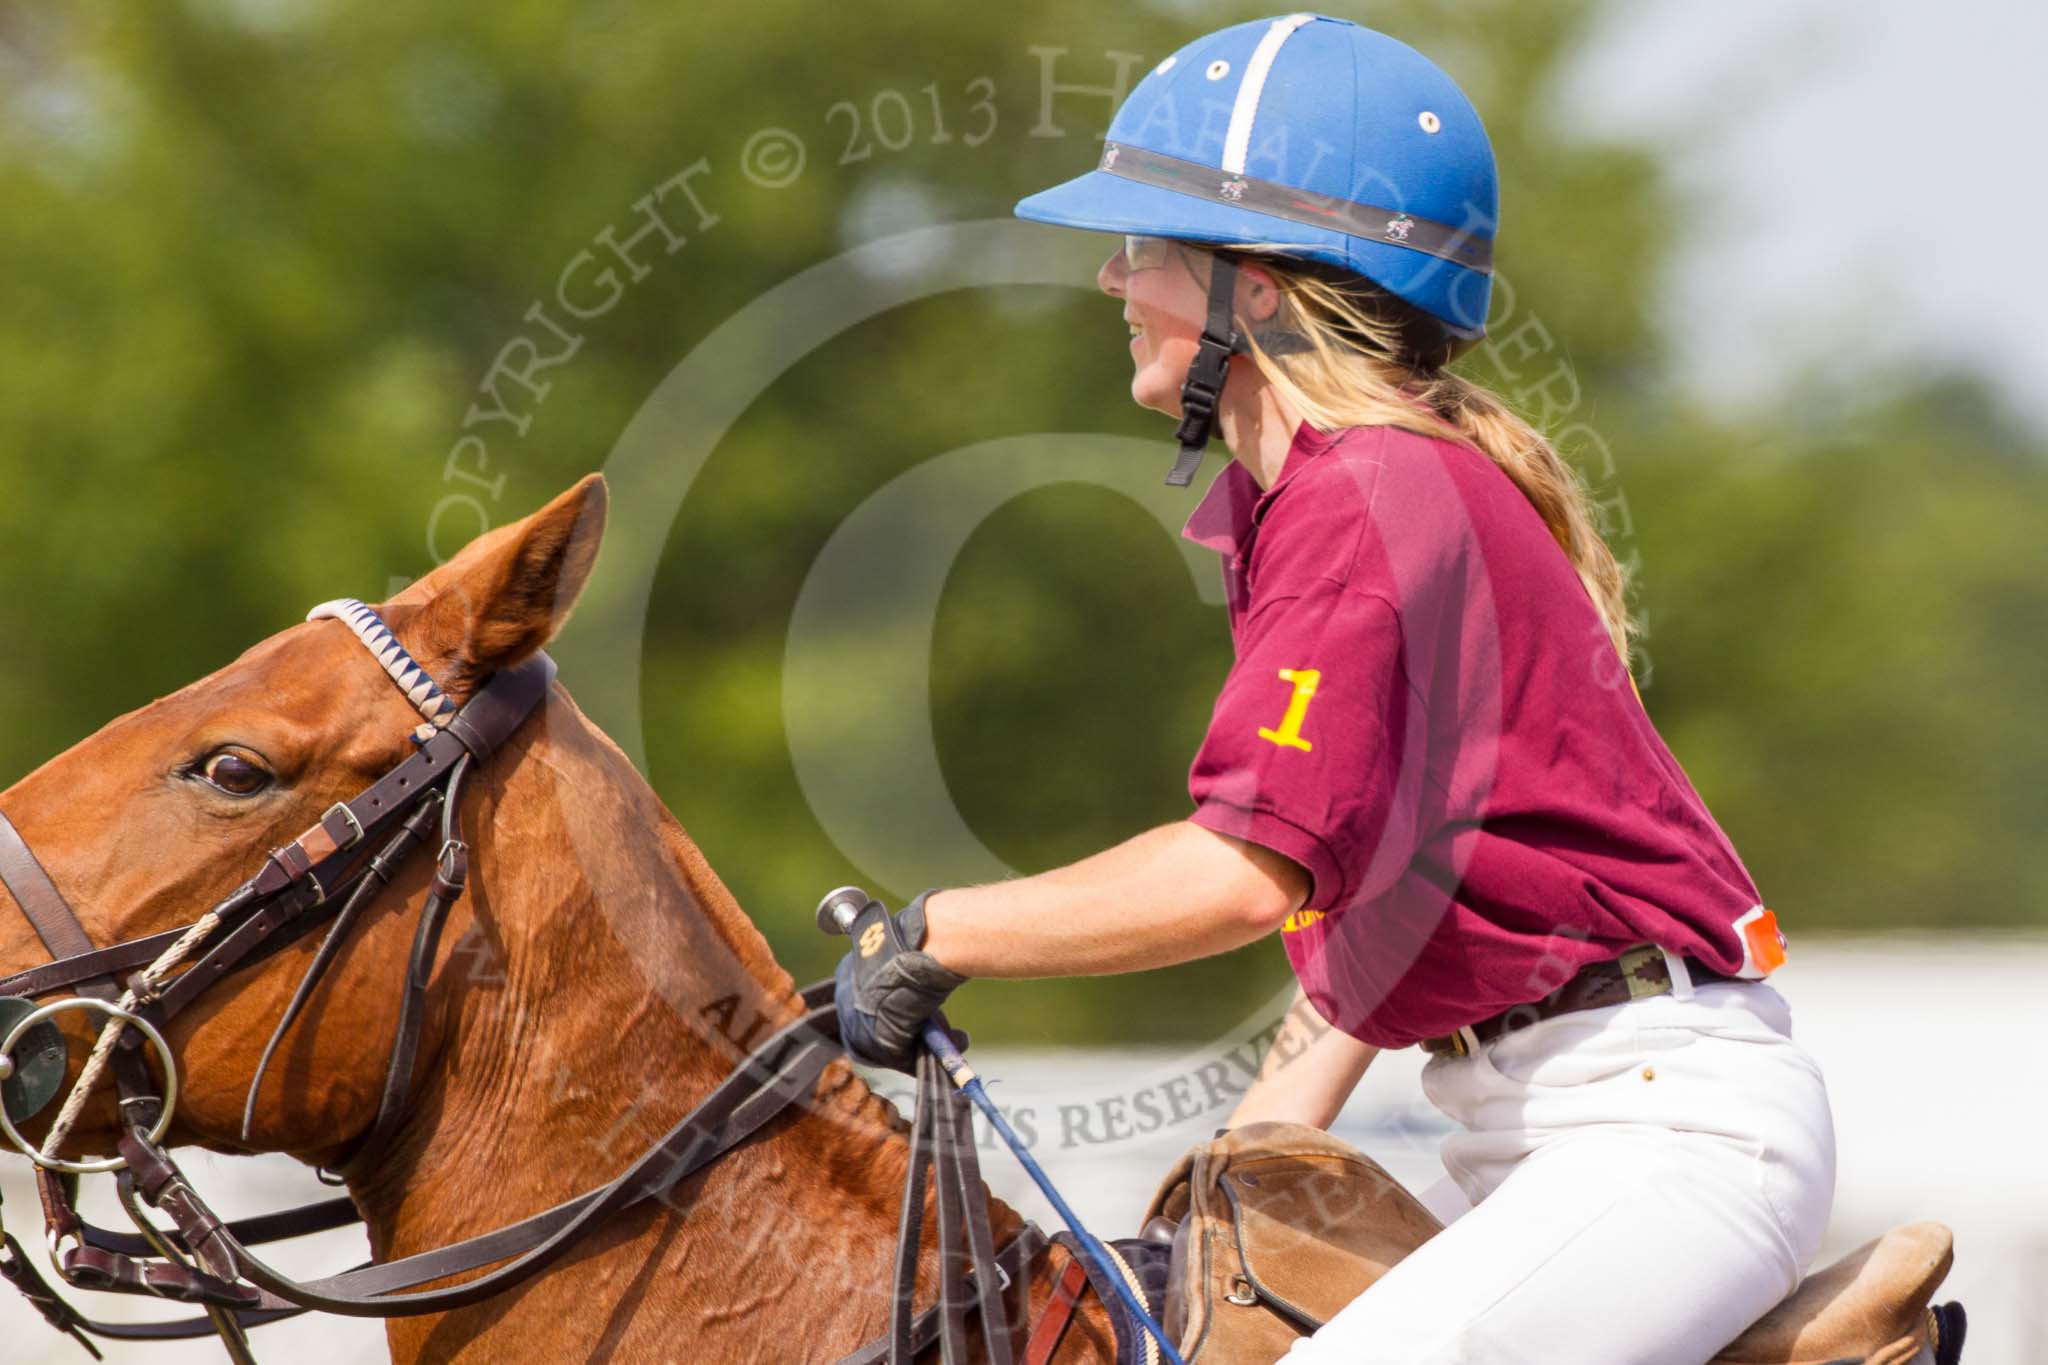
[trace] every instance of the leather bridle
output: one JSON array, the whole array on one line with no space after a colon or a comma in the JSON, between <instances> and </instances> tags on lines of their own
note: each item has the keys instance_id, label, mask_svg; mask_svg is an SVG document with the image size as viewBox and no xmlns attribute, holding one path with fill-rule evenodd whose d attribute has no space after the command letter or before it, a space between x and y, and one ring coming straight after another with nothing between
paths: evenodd
<instances>
[{"instance_id":1,"label":"leather bridle","mask_svg":"<svg viewBox=\"0 0 2048 1365\"><path fill-rule=\"evenodd\" d=\"M443 1312L490 1299L544 1270L589 1233L652 1199L668 1203L677 1184L742 1143L811 1092L827 1064L840 1054L830 980L804 989L801 1013L752 1050L715 1089L611 1181L528 1218L439 1249L302 1283L264 1264L248 1248L360 1222L353 1200L341 1197L241 1221L218 1219L157 1140L169 1120L177 1060L158 1042L164 1085L144 1060L144 1046L214 984L275 954L326 922L330 928L252 1076L245 1128L268 1060L363 911L438 827L440 848L399 1000L399 1021L376 1119L340 1168L344 1176L373 1169L399 1128L410 1096L429 978L446 913L466 885L468 851L456 835L463 784L545 703L556 667L544 653L493 675L463 707L414 733L414 753L281 849L195 925L98 948L12 823L0 812L0 877L54 960L0 980L0 997L30 1000L68 990L76 997L45 1008L54 1013L88 1000L115 1017L103 1039L119 1100L118 1157L87 1168L23 1144L36 1169L53 1266L75 1288L149 1295L203 1306L208 1316L153 1324L89 1320L42 1279L13 1237L0 1228L0 1270L54 1326L99 1355L87 1336L154 1341L219 1333L233 1360L251 1361L244 1328L309 1310L371 1318ZM905 1365L936 1340L948 1365L966 1361L968 1314L978 1312L990 1360L1009 1365L1009 1335L1027 1312L1004 1301L1049 1241L1031 1222L995 1250L965 1102L930 1064L922 1068L891 1297L891 1330L838 1365ZM919 1313L912 1303L927 1168L937 1171L941 1301ZM137 1233L117 1233L84 1222L74 1204L79 1169L111 1169ZM179 973L153 974L189 938ZM494 1265L488 1272L450 1287L419 1287ZM163 1229L144 1208L166 1215L174 1230Z\"/></svg>"}]
</instances>

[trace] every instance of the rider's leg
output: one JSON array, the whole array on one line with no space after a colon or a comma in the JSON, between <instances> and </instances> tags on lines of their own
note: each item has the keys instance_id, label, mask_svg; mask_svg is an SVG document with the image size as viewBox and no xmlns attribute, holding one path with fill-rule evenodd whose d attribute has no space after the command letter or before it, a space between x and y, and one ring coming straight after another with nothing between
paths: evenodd
<instances>
[{"instance_id":1,"label":"rider's leg","mask_svg":"<svg viewBox=\"0 0 2048 1365\"><path fill-rule=\"evenodd\" d=\"M1820 1241L1832 1199L1834 1149L1824 1086L1813 1062L1791 1042L1783 1000L1766 986L1703 986L1690 1002L1663 997L1551 1020L1500 1039L1468 1058L1432 1060L1423 1078L1432 1100L1468 1128L1445 1142L1445 1164L1476 1206L1286 1356L1284 1365L1700 1365L1793 1288Z\"/></svg>"}]
</instances>

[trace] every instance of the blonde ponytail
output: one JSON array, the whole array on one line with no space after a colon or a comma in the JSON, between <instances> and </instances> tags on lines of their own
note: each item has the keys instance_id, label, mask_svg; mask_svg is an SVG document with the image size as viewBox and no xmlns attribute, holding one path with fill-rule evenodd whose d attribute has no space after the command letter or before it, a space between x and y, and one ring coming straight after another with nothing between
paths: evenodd
<instances>
[{"instance_id":1,"label":"blonde ponytail","mask_svg":"<svg viewBox=\"0 0 2048 1365\"><path fill-rule=\"evenodd\" d=\"M1249 339L1253 360L1266 379L1316 428L1328 431L1358 426L1387 425L1464 444L1487 456L1510 478L1537 511L1582 581L1624 665L1637 627L1627 608L1629 576L1600 535L1586 483L1544 436L1489 390L1446 369L1454 349L1421 315L1360 278L1339 276L1249 248L1232 252L1270 271L1280 288L1283 312Z\"/></svg>"}]
</instances>

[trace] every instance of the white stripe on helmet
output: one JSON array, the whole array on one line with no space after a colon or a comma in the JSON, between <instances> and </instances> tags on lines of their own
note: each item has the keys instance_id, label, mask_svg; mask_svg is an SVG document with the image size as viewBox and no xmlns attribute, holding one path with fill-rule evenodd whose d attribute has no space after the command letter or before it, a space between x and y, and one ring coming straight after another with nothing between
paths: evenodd
<instances>
[{"instance_id":1,"label":"white stripe on helmet","mask_svg":"<svg viewBox=\"0 0 2048 1365\"><path fill-rule=\"evenodd\" d=\"M1232 174L1242 174L1245 168L1254 121L1265 81L1279 49L1296 30L1317 18L1314 14L1298 13L1274 20L1261 39L1246 68L1234 105L1224 144L1221 171Z\"/></svg>"}]
</instances>

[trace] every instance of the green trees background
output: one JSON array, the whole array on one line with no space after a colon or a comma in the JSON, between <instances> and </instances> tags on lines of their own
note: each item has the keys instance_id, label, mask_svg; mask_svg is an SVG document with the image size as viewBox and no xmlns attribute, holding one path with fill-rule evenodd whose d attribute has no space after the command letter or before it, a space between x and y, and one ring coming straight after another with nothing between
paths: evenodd
<instances>
[{"instance_id":1,"label":"green trees background","mask_svg":"<svg viewBox=\"0 0 2048 1365\"><path fill-rule=\"evenodd\" d=\"M930 224L1002 217L1016 198L1091 163L1110 97L1044 85L1111 86L1251 8L760 4L738 11L610 2L426 7L198 0L140 7L0 7L0 773L16 774L342 593L372 598L600 466L666 374L766 292L863 241ZM1444 61L1486 114L1504 170L1500 341L1466 366L1563 432L1639 572L1647 706L1793 933L2039 926L2048 903L2040 684L2048 658L2043 439L2002 421L1967 376L1933 371L1740 421L1691 407L1674 386L1650 310L1673 210L1653 162L1560 132L1547 97L1586 20L1585 6L1408 4L1369 17ZM1166 445L1165 422L1131 407L1116 307L1080 289L1003 284L886 308L785 367L712 451L666 531L636 679L649 775L801 979L830 968L809 910L824 888L870 876L827 837L798 780L784 732L783 674L792 610L834 531L890 481L965 445L1040 432L1103 433ZM1185 810L1183 774L1229 656L1221 613L1190 590L1181 552L1147 511L1108 488L1070 481L1023 494L977 526L947 576L932 648L932 722L951 800L994 853L1023 871L1082 855ZM1132 980L983 987L961 1001L960 1021L1015 1038L1180 1036L1254 1004L1286 979L1278 947ZM559 362L511 378L493 363L522 335ZM668 236L615 252L659 189ZM571 689L610 696L620 680L576 677L578 623L563 644ZM1072 280L1085 286L1105 245L1076 240Z\"/></svg>"}]
</instances>

